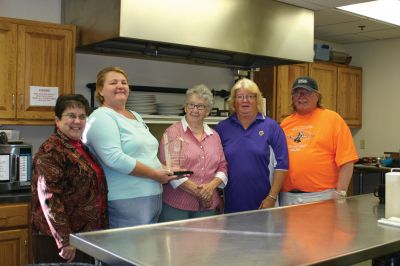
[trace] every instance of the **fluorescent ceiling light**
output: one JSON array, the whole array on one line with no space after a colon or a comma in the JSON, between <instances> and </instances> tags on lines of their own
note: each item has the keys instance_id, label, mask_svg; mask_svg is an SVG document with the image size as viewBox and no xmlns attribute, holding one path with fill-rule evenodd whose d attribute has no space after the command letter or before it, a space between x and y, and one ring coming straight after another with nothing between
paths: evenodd
<instances>
[{"instance_id":1,"label":"fluorescent ceiling light","mask_svg":"<svg viewBox=\"0 0 400 266\"><path fill-rule=\"evenodd\" d=\"M347 11L353 13L368 17L378 20L386 22L400 26L400 0L378 0L362 3L350 5L338 7L339 9Z\"/></svg>"}]
</instances>

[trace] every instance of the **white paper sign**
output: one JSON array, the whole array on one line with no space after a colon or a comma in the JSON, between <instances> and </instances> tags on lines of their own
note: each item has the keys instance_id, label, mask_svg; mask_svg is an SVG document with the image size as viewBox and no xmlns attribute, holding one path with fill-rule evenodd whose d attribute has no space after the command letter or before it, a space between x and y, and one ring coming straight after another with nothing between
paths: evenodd
<instances>
[{"instance_id":1,"label":"white paper sign","mask_svg":"<svg viewBox=\"0 0 400 266\"><path fill-rule=\"evenodd\" d=\"M9 155L0 155L0 181L9 181L10 162L10 158Z\"/></svg>"},{"instance_id":2,"label":"white paper sign","mask_svg":"<svg viewBox=\"0 0 400 266\"><path fill-rule=\"evenodd\" d=\"M58 98L58 87L48 87L34 86L30 86L30 106L55 106L57 98Z\"/></svg>"}]
</instances>

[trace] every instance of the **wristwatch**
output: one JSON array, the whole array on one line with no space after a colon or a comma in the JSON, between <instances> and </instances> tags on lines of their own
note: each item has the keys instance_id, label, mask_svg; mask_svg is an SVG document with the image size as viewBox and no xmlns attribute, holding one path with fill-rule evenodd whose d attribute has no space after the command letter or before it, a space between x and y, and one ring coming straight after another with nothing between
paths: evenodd
<instances>
[{"instance_id":1,"label":"wristwatch","mask_svg":"<svg viewBox=\"0 0 400 266\"><path fill-rule=\"evenodd\" d=\"M347 195L347 191L345 190L335 190L335 194L336 192L338 196L341 197L346 197Z\"/></svg>"}]
</instances>

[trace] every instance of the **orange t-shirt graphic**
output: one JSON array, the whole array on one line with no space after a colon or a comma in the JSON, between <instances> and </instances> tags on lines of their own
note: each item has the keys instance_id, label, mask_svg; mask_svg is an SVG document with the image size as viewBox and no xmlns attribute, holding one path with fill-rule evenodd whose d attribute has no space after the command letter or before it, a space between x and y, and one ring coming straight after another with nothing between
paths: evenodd
<instances>
[{"instance_id":1,"label":"orange t-shirt graphic","mask_svg":"<svg viewBox=\"0 0 400 266\"><path fill-rule=\"evenodd\" d=\"M303 115L294 114L286 118L281 124L286 136L289 153L289 170L281 191L288 191L296 189L308 192L316 192L328 189L335 188L338 180L339 167L345 163L357 161L358 157L353 141L351 133L345 122L336 112L326 109L317 108L311 114Z\"/></svg>"}]
</instances>

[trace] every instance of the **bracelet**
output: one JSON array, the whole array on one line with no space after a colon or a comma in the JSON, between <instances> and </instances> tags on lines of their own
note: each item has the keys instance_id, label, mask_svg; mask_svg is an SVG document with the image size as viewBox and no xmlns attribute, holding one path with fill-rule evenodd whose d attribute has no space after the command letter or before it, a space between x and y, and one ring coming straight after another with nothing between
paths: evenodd
<instances>
[{"instance_id":1,"label":"bracelet","mask_svg":"<svg viewBox=\"0 0 400 266\"><path fill-rule=\"evenodd\" d=\"M277 200L277 196L273 196L269 194L269 195L266 196L269 197L276 201Z\"/></svg>"},{"instance_id":2,"label":"bracelet","mask_svg":"<svg viewBox=\"0 0 400 266\"><path fill-rule=\"evenodd\" d=\"M335 190L335 192L339 197L343 197L343 198L347 196L347 191L345 190Z\"/></svg>"}]
</instances>

